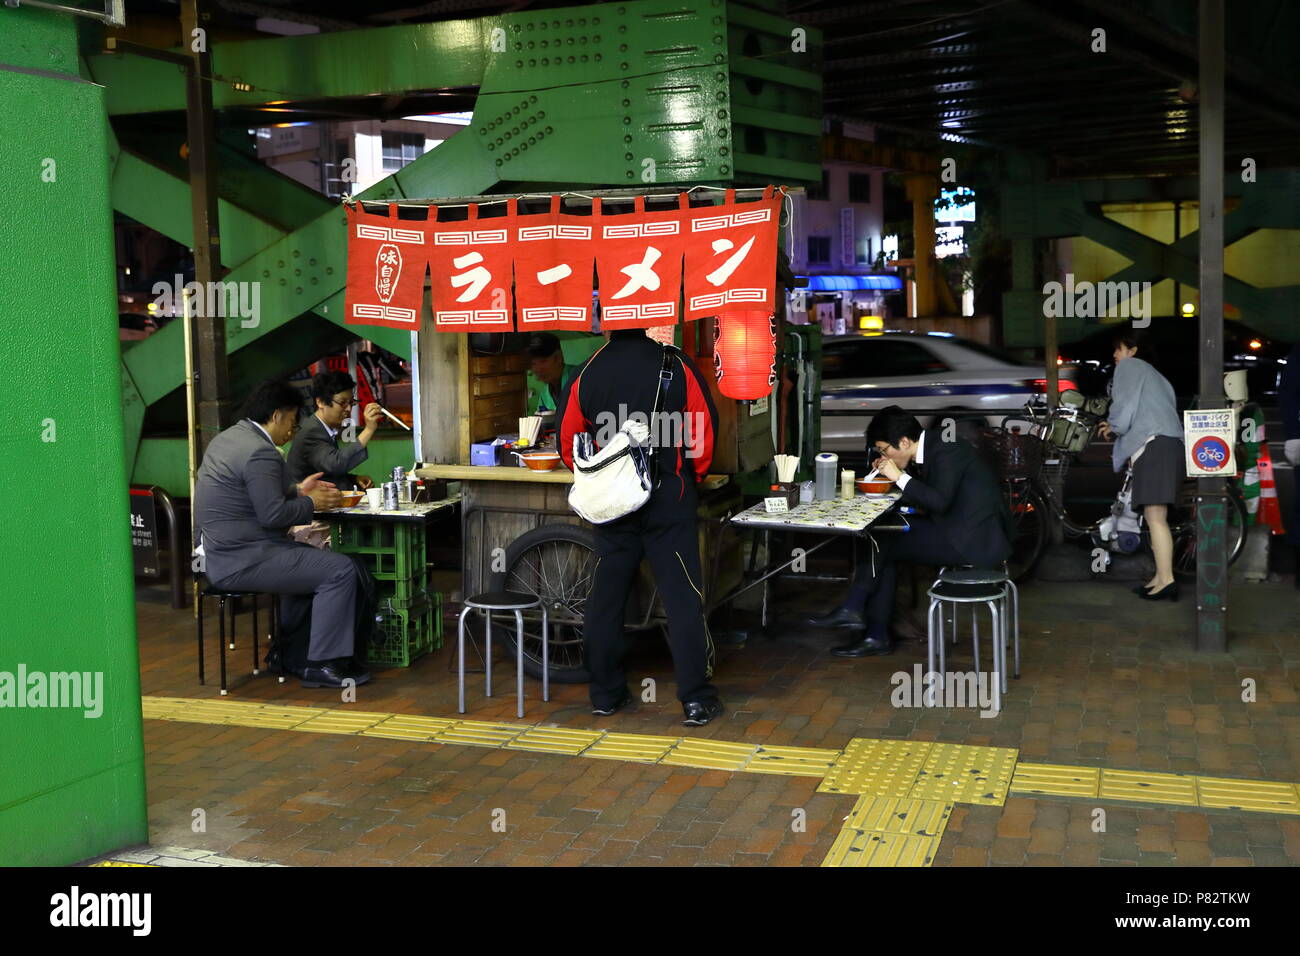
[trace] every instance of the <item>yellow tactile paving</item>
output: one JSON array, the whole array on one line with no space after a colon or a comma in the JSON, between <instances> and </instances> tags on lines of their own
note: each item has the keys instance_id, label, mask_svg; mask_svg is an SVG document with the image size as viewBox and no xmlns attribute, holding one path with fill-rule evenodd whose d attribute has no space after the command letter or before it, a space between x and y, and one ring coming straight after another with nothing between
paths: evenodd
<instances>
[{"instance_id":1,"label":"yellow tactile paving","mask_svg":"<svg viewBox=\"0 0 1300 956\"><path fill-rule=\"evenodd\" d=\"M434 737L434 741L440 743L458 743L473 746L499 748L525 731L530 729L530 725L486 722L467 720L457 722L440 732Z\"/></svg>"},{"instance_id":2,"label":"yellow tactile paving","mask_svg":"<svg viewBox=\"0 0 1300 956\"><path fill-rule=\"evenodd\" d=\"M1126 800L1164 804L1193 806L1197 804L1196 779L1193 775L1142 772L1102 769L1098 797L1105 799Z\"/></svg>"},{"instance_id":3,"label":"yellow tactile paving","mask_svg":"<svg viewBox=\"0 0 1300 956\"><path fill-rule=\"evenodd\" d=\"M953 804L935 800L863 796L858 802L844 824L845 829L927 837L941 837L953 809Z\"/></svg>"},{"instance_id":4,"label":"yellow tactile paving","mask_svg":"<svg viewBox=\"0 0 1300 956\"><path fill-rule=\"evenodd\" d=\"M826 867L925 867L931 864L940 838L845 829L840 832L821 866Z\"/></svg>"},{"instance_id":5,"label":"yellow tactile paving","mask_svg":"<svg viewBox=\"0 0 1300 956\"><path fill-rule=\"evenodd\" d=\"M130 862L111 860L107 860L94 863L88 865L92 867L144 867L159 868L152 864Z\"/></svg>"},{"instance_id":6,"label":"yellow tactile paving","mask_svg":"<svg viewBox=\"0 0 1300 956\"><path fill-rule=\"evenodd\" d=\"M299 723L293 729L307 732L349 734L358 734L388 719L391 715L387 713L368 712L340 710L327 712Z\"/></svg>"},{"instance_id":7,"label":"yellow tactile paving","mask_svg":"<svg viewBox=\"0 0 1300 956\"><path fill-rule=\"evenodd\" d=\"M757 751L757 745L704 739L687 738L682 740L660 759L661 764L735 771L743 769Z\"/></svg>"},{"instance_id":8,"label":"yellow tactile paving","mask_svg":"<svg viewBox=\"0 0 1300 956\"><path fill-rule=\"evenodd\" d=\"M1100 768L1059 765L1017 763L1010 788L1012 792L1062 796L1097 797L1100 780Z\"/></svg>"},{"instance_id":9,"label":"yellow tactile paving","mask_svg":"<svg viewBox=\"0 0 1300 956\"><path fill-rule=\"evenodd\" d=\"M631 762L656 763L679 742L681 738L610 732L606 734L597 742L583 752L581 756L602 759L613 759Z\"/></svg>"},{"instance_id":10,"label":"yellow tactile paving","mask_svg":"<svg viewBox=\"0 0 1300 956\"><path fill-rule=\"evenodd\" d=\"M999 806L1004 804L1014 772L1018 751L1014 749L953 744L934 743L909 795L914 798Z\"/></svg>"},{"instance_id":11,"label":"yellow tactile paving","mask_svg":"<svg viewBox=\"0 0 1300 956\"><path fill-rule=\"evenodd\" d=\"M1204 777L1198 776L1196 780L1196 789L1199 805L1203 807L1232 809L1289 814L1300 814L1300 787L1288 783Z\"/></svg>"},{"instance_id":12,"label":"yellow tactile paving","mask_svg":"<svg viewBox=\"0 0 1300 956\"><path fill-rule=\"evenodd\" d=\"M925 764L931 745L924 741L886 740L855 737L846 747L818 788L819 792L903 797L909 794L921 769Z\"/></svg>"},{"instance_id":13,"label":"yellow tactile paving","mask_svg":"<svg viewBox=\"0 0 1300 956\"><path fill-rule=\"evenodd\" d=\"M526 731L505 744L505 748L522 750L577 755L604 736L604 731L591 731L549 727L536 727Z\"/></svg>"},{"instance_id":14,"label":"yellow tactile paving","mask_svg":"<svg viewBox=\"0 0 1300 956\"><path fill-rule=\"evenodd\" d=\"M411 715L389 715L385 720L361 732L362 735L407 740L433 741L439 733L454 725L457 721L451 719Z\"/></svg>"},{"instance_id":15,"label":"yellow tactile paving","mask_svg":"<svg viewBox=\"0 0 1300 956\"><path fill-rule=\"evenodd\" d=\"M751 772L818 777L825 777L840 755L842 751L827 749L761 745L744 769Z\"/></svg>"},{"instance_id":16,"label":"yellow tactile paving","mask_svg":"<svg viewBox=\"0 0 1300 956\"><path fill-rule=\"evenodd\" d=\"M1050 796L1095 798L1255 812L1300 815L1300 784L1282 781L1264 781L1016 762L1016 750L918 741L855 738L842 750L773 746L704 739L594 731L412 715L271 704L265 702L143 696L140 704L145 719L369 736L426 742L524 750L616 760L752 772L824 777L817 792L956 803L1003 804L1007 791ZM850 852L855 860L869 848L868 859L910 860L912 851L896 841L886 846L860 843Z\"/></svg>"}]
</instances>

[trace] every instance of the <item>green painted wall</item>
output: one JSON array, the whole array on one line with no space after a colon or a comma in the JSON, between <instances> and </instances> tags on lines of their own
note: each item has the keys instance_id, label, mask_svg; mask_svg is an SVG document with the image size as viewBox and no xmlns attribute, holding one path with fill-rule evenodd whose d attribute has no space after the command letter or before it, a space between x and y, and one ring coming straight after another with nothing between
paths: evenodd
<instances>
[{"instance_id":1,"label":"green painted wall","mask_svg":"<svg viewBox=\"0 0 1300 956\"><path fill-rule=\"evenodd\" d=\"M6 500L0 564L0 703L22 664L31 672L85 672L102 675L102 715L88 719L83 708L0 708L0 865L61 865L148 839L126 470L124 462L104 90L78 78L75 23L65 15L25 8L0 10L0 113L9 132L0 139L0 167L5 173L7 211L0 230L0 354L23 373L9 419L0 433L0 457L12 472L39 479Z\"/></svg>"}]
</instances>

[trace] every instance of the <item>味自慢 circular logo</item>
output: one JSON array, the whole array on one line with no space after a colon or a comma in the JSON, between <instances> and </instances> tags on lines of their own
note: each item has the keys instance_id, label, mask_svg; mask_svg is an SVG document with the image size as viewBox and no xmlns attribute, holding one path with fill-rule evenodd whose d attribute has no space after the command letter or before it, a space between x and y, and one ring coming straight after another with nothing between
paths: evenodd
<instances>
[{"instance_id":1,"label":"\u5473\u81ea\u6162 circular logo","mask_svg":"<svg viewBox=\"0 0 1300 956\"><path fill-rule=\"evenodd\" d=\"M1204 470L1211 471L1216 471L1225 467L1229 459L1229 450L1225 440L1216 436L1204 436L1193 445L1192 456L1197 466Z\"/></svg>"}]
</instances>

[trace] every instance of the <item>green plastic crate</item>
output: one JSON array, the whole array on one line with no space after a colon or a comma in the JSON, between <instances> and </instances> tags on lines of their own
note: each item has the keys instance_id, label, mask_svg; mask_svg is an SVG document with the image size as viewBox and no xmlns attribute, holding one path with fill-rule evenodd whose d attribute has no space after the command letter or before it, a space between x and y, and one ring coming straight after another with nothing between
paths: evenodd
<instances>
[{"instance_id":1,"label":"green plastic crate","mask_svg":"<svg viewBox=\"0 0 1300 956\"><path fill-rule=\"evenodd\" d=\"M367 657L371 664L406 667L435 648L442 646L442 632L441 593L429 592L429 599L409 607L396 607L391 601L381 600L376 614L377 618Z\"/></svg>"}]
</instances>

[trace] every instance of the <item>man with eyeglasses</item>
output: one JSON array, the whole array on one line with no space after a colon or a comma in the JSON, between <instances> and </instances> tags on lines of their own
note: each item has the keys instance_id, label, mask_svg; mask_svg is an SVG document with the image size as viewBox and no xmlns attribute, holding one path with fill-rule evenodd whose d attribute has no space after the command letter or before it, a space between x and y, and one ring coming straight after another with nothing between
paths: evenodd
<instances>
[{"instance_id":1,"label":"man with eyeglasses","mask_svg":"<svg viewBox=\"0 0 1300 956\"><path fill-rule=\"evenodd\" d=\"M311 474L324 473L324 479L341 489L368 488L374 484L370 477L350 474L352 470L368 458L368 445L378 428L382 413L376 403L368 404L363 413L364 428L357 436L356 443L348 442L339 447L339 437L354 403L353 395L354 381L345 371L330 371L313 376L311 393L316 413L305 419L288 455L287 464L291 479L299 482Z\"/></svg>"},{"instance_id":2,"label":"man with eyeglasses","mask_svg":"<svg viewBox=\"0 0 1300 956\"><path fill-rule=\"evenodd\" d=\"M241 420L215 437L204 454L195 485L193 506L208 582L226 591L267 593L281 596L282 646L273 647L267 663L300 676L306 688L340 688L350 678L357 686L371 679L362 662L374 586L367 571L350 557L293 541L287 533L292 526L310 523L316 510L338 506L340 493L317 472L293 481L277 449L291 438L302 408L301 395L284 381L268 381L258 386L246 402ZM285 634L302 632L302 641L285 641Z\"/></svg>"}]
</instances>

